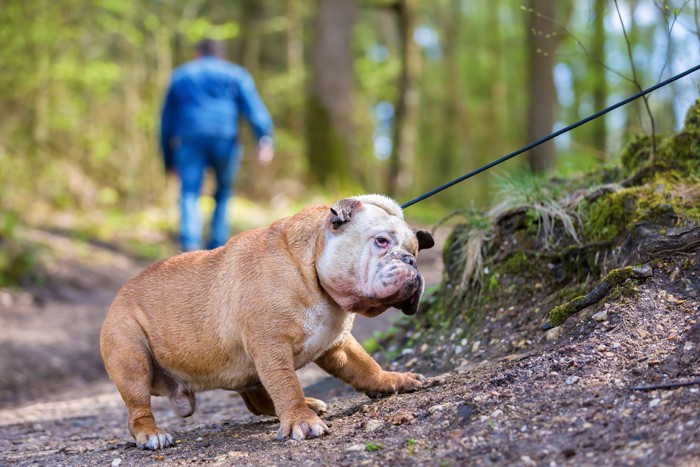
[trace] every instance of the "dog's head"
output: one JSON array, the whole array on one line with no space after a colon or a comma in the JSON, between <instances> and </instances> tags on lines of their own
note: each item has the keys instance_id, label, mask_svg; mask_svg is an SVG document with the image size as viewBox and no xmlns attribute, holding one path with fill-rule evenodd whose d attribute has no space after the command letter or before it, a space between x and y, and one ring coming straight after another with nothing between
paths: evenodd
<instances>
[{"instance_id":1,"label":"dog's head","mask_svg":"<svg viewBox=\"0 0 700 467\"><path fill-rule=\"evenodd\" d=\"M392 306L400 309L409 316L416 312L425 286L423 278L416 266L416 257L419 250L432 247L435 243L428 232L420 230L416 232L410 229L404 220L401 208L394 200L381 195L364 195L343 199L331 207L325 222L325 244L317 263L317 270L322 286L334 300L346 309L368 316L375 316Z\"/></svg>"}]
</instances>

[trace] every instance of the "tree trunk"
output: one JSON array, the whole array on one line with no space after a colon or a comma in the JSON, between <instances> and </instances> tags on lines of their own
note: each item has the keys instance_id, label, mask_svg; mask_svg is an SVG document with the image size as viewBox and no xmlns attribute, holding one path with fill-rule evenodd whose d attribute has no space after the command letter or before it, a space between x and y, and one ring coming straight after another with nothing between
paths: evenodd
<instances>
[{"instance_id":1,"label":"tree trunk","mask_svg":"<svg viewBox=\"0 0 700 467\"><path fill-rule=\"evenodd\" d=\"M305 73L303 39L303 0L288 0L287 5L287 17L288 25L286 37L287 41L286 50L287 71L294 81L299 83L299 99L293 99L294 103L299 102L299 108L303 108L303 82ZM304 132L304 126L303 113L300 111L289 114L289 125L292 131L296 135L302 135Z\"/></svg>"},{"instance_id":2,"label":"tree trunk","mask_svg":"<svg viewBox=\"0 0 700 467\"><path fill-rule=\"evenodd\" d=\"M606 69L600 64L605 63L605 51L606 35L604 26L605 10L606 0L595 0L594 6L595 16L594 22L593 41L591 51L592 57L598 61L591 64L592 68L593 87L592 91L593 97L593 107L596 112L606 107L607 99ZM604 157L606 149L606 141L607 137L606 122L605 118L600 118L590 123L591 127L591 146L600 152Z\"/></svg>"},{"instance_id":3,"label":"tree trunk","mask_svg":"<svg viewBox=\"0 0 700 467\"><path fill-rule=\"evenodd\" d=\"M314 29L315 31L314 46L311 52L311 79L307 126L309 171L317 182L327 188L337 189L348 185L351 179L348 160L352 155L352 136L353 132L352 115L352 96L354 88L353 61L351 46L352 33L357 13L357 3L353 0L318 0Z\"/></svg>"},{"instance_id":4,"label":"tree trunk","mask_svg":"<svg viewBox=\"0 0 700 467\"><path fill-rule=\"evenodd\" d=\"M468 139L469 125L464 124L461 108L462 102L455 97L461 96L458 46L460 42L460 25L462 16L460 12L460 2L456 0L447 0L440 3L440 23L444 36L443 54L444 58L444 121L442 128L443 134L436 160L438 167L437 173L441 180L452 178L455 173L462 172L465 168L459 162L464 151L460 144L463 139Z\"/></svg>"},{"instance_id":5,"label":"tree trunk","mask_svg":"<svg viewBox=\"0 0 700 467\"><path fill-rule=\"evenodd\" d=\"M529 103L527 111L527 140L530 142L547 135L552 131L555 119L556 91L553 79L553 68L555 61L556 40L552 34L555 30L553 21L556 1L552 0L530 0L530 9L528 28L528 89ZM553 166L555 162L555 147L551 141L529 151L528 158L530 167L533 172L544 172Z\"/></svg>"},{"instance_id":6,"label":"tree trunk","mask_svg":"<svg viewBox=\"0 0 700 467\"><path fill-rule=\"evenodd\" d=\"M401 40L401 60L402 66L400 75L399 90L395 113L393 143L389 174L388 189L389 196L396 196L404 192L413 182L414 161L415 157L418 116L419 90L419 80L421 64L421 49L414 39L418 14L418 0L401 0L398 5L399 25Z\"/></svg>"},{"instance_id":7,"label":"tree trunk","mask_svg":"<svg viewBox=\"0 0 700 467\"><path fill-rule=\"evenodd\" d=\"M249 71L255 77L258 73L261 42L259 20L262 16L263 10L263 4L258 0L243 0L241 7L241 30L237 55L237 59L238 63Z\"/></svg>"}]
</instances>

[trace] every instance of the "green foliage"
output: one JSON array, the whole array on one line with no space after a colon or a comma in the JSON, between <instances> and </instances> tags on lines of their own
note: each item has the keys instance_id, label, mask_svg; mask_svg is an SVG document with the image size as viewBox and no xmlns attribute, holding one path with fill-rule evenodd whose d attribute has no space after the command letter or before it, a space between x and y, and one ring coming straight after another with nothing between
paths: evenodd
<instances>
[{"instance_id":1,"label":"green foliage","mask_svg":"<svg viewBox=\"0 0 700 467\"><path fill-rule=\"evenodd\" d=\"M3 213L2 256L3 281L18 282L32 275L38 264L36 249L20 236L21 222L9 220L19 211L28 224L48 224L43 208L71 214L78 238L114 241L140 256L159 257L170 249L160 236L123 235L119 227L151 224L165 232L174 230L175 214L151 223L137 215L176 197L164 178L157 143L158 121L162 95L173 67L192 57L191 44L204 36L229 40L230 58L245 59L276 122L276 159L270 171L257 171L247 156L236 191L271 200L268 210L237 207L236 229L259 225L283 210L332 197L309 182L312 170L322 179L329 172L344 179L343 186L328 189L344 192L385 191L387 164L372 155L373 106L381 101L396 102L401 61L396 17L390 9L361 8L353 36L355 83L352 116L354 126L352 159L338 142L341 135L325 126L327 116L315 115L308 99L308 51L318 44L306 33L315 19L316 6L301 2L252 2L256 15L248 15L244 4L220 2L81 0L8 0L0 9L0 58L4 71L0 76L0 208ZM447 271L460 279L455 290L478 291L471 299L455 296L432 300L439 313L426 315L428 325L445 326L439 314L460 306L472 313L479 300L490 299L512 271L546 273L539 255L506 254L502 268L488 262L496 217L510 209L527 208L526 221L509 235L524 248L568 246L579 241L612 242L638 223L663 218L659 233L676 222L700 218L697 187L700 174L700 103L690 108L682 132L670 137L659 136L676 126L674 108L686 94L682 80L672 92L655 93L651 102L657 117L657 153L652 163L649 135L632 139L621 156L623 167L581 179L577 174L594 169L628 134L650 132L637 104L624 107L623 131L610 132L602 143L590 124L559 140L559 174L570 176L565 186L587 189L596 183L620 182L639 173L646 187L632 186L590 202L569 203L560 184L524 173L493 179L491 175L507 169L518 173L522 161L512 161L407 210L409 218L427 226L456 209L465 213L464 224L456 228L445 251ZM420 36L434 34L436 43L424 46L419 98L420 117L412 185L401 197L410 198L454 178L522 145L528 96L526 90L526 14L530 14L509 3L440 1L420 3ZM614 68L589 45L602 41L609 56L624 54L628 46L617 28L605 28L605 36L589 37L591 21L586 3L562 2L557 15L557 76L569 76L561 86L560 122L572 122L593 112L602 78L607 100L636 90L625 67ZM683 5L642 24L626 24L636 61L658 53L658 38L668 35L672 52L681 43L668 31L670 14L680 23L693 21L696 5ZM585 263L585 273L597 273L589 254L571 250L566 257L555 252L546 257L568 265L573 257ZM333 150L315 155L313 168L307 163L306 143L326 139ZM657 82L661 70L636 66L639 83ZM501 204L488 214L476 215L465 206L487 206L494 198ZM670 68L678 68L677 54L670 53ZM562 277L573 278L581 275L567 268ZM319 125L305 126L307 116ZM610 11L606 21L617 21Z\"/></svg>"},{"instance_id":2,"label":"green foliage","mask_svg":"<svg viewBox=\"0 0 700 467\"><path fill-rule=\"evenodd\" d=\"M382 349L382 343L386 341L395 336L399 329L395 326L389 326L389 328L384 331L374 331L373 336L364 340L362 344L364 349L370 354L373 354L378 351Z\"/></svg>"},{"instance_id":3,"label":"green foliage","mask_svg":"<svg viewBox=\"0 0 700 467\"><path fill-rule=\"evenodd\" d=\"M365 446L365 450L369 452L375 452L380 450L384 448L384 444L380 443L376 444L370 441L368 441Z\"/></svg>"},{"instance_id":4,"label":"green foliage","mask_svg":"<svg viewBox=\"0 0 700 467\"><path fill-rule=\"evenodd\" d=\"M407 446L407 448L410 454L415 454L415 448L417 444L417 441L413 438L409 438L406 440Z\"/></svg>"},{"instance_id":5,"label":"green foliage","mask_svg":"<svg viewBox=\"0 0 700 467\"><path fill-rule=\"evenodd\" d=\"M42 249L37 245L33 244L22 239L22 228L19 217L15 212L0 212L0 287L15 286L38 280L40 276L38 265L38 258Z\"/></svg>"},{"instance_id":6,"label":"green foliage","mask_svg":"<svg viewBox=\"0 0 700 467\"><path fill-rule=\"evenodd\" d=\"M230 21L222 24L212 24L209 19L199 17L186 26L185 36L191 43L195 43L200 40L206 38L223 41L236 38L240 32L240 28L238 23L234 21Z\"/></svg>"}]
</instances>

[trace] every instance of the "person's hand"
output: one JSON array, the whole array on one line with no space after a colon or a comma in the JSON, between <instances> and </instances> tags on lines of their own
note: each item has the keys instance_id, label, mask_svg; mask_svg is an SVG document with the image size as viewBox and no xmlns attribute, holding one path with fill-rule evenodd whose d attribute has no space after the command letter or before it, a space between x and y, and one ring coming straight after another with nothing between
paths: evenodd
<instances>
[{"instance_id":1,"label":"person's hand","mask_svg":"<svg viewBox=\"0 0 700 467\"><path fill-rule=\"evenodd\" d=\"M274 150L271 144L259 144L257 147L257 159L259 164L264 166L269 165L274 157Z\"/></svg>"}]
</instances>

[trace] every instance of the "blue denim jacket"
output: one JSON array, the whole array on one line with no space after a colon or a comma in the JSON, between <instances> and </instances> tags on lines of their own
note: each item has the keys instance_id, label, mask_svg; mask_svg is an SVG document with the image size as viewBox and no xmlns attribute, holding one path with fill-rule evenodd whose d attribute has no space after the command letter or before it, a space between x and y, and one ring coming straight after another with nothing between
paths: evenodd
<instances>
[{"instance_id":1,"label":"blue denim jacket","mask_svg":"<svg viewBox=\"0 0 700 467\"><path fill-rule=\"evenodd\" d=\"M238 134L238 122L239 114L248 120L258 141L262 136L272 136L273 124L269 113L258 94L252 77L247 70L228 61L211 56L205 56L183 64L173 72L162 110L160 141L166 169L172 168L174 161L174 147L178 139L190 136L209 136L236 139Z\"/></svg>"}]
</instances>

